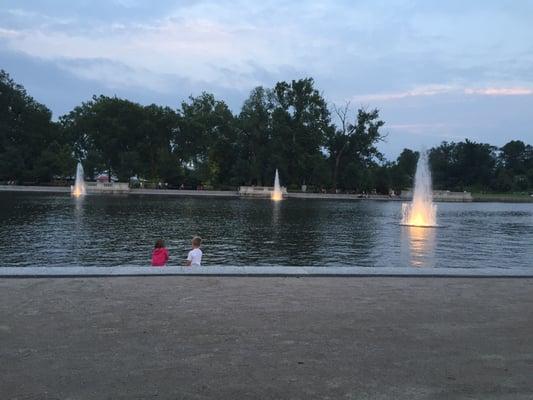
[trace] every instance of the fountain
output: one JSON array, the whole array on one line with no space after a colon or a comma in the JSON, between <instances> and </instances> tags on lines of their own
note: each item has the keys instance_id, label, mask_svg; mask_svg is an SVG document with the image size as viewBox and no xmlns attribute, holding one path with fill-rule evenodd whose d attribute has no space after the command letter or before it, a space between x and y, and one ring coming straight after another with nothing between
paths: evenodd
<instances>
[{"instance_id":1,"label":"fountain","mask_svg":"<svg viewBox=\"0 0 533 400\"><path fill-rule=\"evenodd\" d=\"M71 186L71 194L76 197L82 196L86 194L86 191L84 179L84 172L82 164L78 162L76 171L76 175L75 182L74 186Z\"/></svg>"},{"instance_id":2,"label":"fountain","mask_svg":"<svg viewBox=\"0 0 533 400\"><path fill-rule=\"evenodd\" d=\"M424 150L420 153L415 176L415 182L412 203L402 203L402 218L401 225L415 226L420 227L437 227L436 214L437 208L433 201L433 197L431 175L429 168L427 154Z\"/></svg>"},{"instance_id":3,"label":"fountain","mask_svg":"<svg viewBox=\"0 0 533 400\"><path fill-rule=\"evenodd\" d=\"M274 201L278 201L283 200L283 194L280 186L278 170L276 168L274 184L274 189L272 193L271 194L271 199Z\"/></svg>"}]
</instances>

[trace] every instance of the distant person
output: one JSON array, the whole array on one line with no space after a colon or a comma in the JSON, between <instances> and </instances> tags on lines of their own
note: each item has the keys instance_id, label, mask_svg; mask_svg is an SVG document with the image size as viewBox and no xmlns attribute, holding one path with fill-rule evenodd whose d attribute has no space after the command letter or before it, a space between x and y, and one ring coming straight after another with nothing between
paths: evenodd
<instances>
[{"instance_id":1,"label":"distant person","mask_svg":"<svg viewBox=\"0 0 533 400\"><path fill-rule=\"evenodd\" d=\"M192 240L192 249L193 250L189 251L186 263L187 266L201 266L202 256L203 254L201 249L200 248L202 241L201 237L195 236Z\"/></svg>"},{"instance_id":2,"label":"distant person","mask_svg":"<svg viewBox=\"0 0 533 400\"><path fill-rule=\"evenodd\" d=\"M154 249L152 253L152 266L156 266L160 267L165 266L167 262L169 259L169 253L167 249L166 250L164 242L162 239L158 239L155 244Z\"/></svg>"}]
</instances>

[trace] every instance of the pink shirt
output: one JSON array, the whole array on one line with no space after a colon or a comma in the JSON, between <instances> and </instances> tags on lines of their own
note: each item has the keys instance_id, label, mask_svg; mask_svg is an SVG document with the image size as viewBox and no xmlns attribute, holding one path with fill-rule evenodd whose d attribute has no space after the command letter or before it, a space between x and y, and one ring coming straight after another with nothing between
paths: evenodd
<instances>
[{"instance_id":1,"label":"pink shirt","mask_svg":"<svg viewBox=\"0 0 533 400\"><path fill-rule=\"evenodd\" d=\"M169 254L167 249L165 248L156 248L153 250L152 257L152 266L165 266L165 265L169 258Z\"/></svg>"}]
</instances>

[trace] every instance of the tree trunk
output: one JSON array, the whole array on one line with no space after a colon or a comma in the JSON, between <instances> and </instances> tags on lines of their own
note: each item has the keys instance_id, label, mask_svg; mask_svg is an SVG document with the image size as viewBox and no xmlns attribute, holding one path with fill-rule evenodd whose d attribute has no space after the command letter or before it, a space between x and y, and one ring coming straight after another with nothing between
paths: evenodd
<instances>
[{"instance_id":1,"label":"tree trunk","mask_svg":"<svg viewBox=\"0 0 533 400\"><path fill-rule=\"evenodd\" d=\"M341 158L344 152L347 147L347 143L345 143L338 153L335 158L335 164L333 178L333 188L336 193L337 187L337 182L339 169Z\"/></svg>"},{"instance_id":2,"label":"tree trunk","mask_svg":"<svg viewBox=\"0 0 533 400\"><path fill-rule=\"evenodd\" d=\"M337 187L337 182L339 166L340 165L341 153L340 153L336 156L335 163L333 178L333 188L336 193Z\"/></svg>"}]
</instances>

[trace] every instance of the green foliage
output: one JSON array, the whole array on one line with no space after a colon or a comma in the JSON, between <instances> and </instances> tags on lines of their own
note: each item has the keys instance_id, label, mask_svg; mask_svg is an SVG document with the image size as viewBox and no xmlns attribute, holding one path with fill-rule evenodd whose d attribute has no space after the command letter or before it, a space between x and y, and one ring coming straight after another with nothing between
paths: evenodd
<instances>
[{"instance_id":1,"label":"green foliage","mask_svg":"<svg viewBox=\"0 0 533 400\"><path fill-rule=\"evenodd\" d=\"M237 133L235 127L235 118L226 104L222 101L216 100L212 94L203 93L197 97L191 97L188 103L183 101L179 115L175 140L176 145L175 152L182 164L190 169L194 178L210 186L231 183L232 170L236 162L236 143Z\"/></svg>"},{"instance_id":2,"label":"green foliage","mask_svg":"<svg viewBox=\"0 0 533 400\"><path fill-rule=\"evenodd\" d=\"M126 181L137 175L153 180L160 179L174 181L178 172L168 167L168 162L175 162L175 168L178 168L177 159L172 150L172 143L176 133L177 115L171 108L153 105L145 106L115 97L96 96L90 101L84 103L60 119L63 128L71 138L78 158L84 160L86 173L90 178L99 172L108 171L110 179L113 174L121 180Z\"/></svg>"},{"instance_id":3,"label":"green foliage","mask_svg":"<svg viewBox=\"0 0 533 400\"><path fill-rule=\"evenodd\" d=\"M326 145L333 171L332 180L334 190L339 186L344 189L361 191L368 190L373 186L373 182L366 172L370 168L374 167L378 161L384 158L375 145L384 138L379 129L385 124L379 117L379 111L376 109L369 111L362 109L357 110L354 121L350 122L350 106L347 102L343 108L338 108L334 106L334 110L340 122L340 127L332 126L327 130Z\"/></svg>"},{"instance_id":4,"label":"green foliage","mask_svg":"<svg viewBox=\"0 0 533 400\"><path fill-rule=\"evenodd\" d=\"M235 168L235 173L240 179L241 183L248 183L267 186L270 185L275 168L274 162L282 161L274 153L273 140L272 115L274 108L272 100L273 95L271 91L261 87L257 87L251 91L249 98L244 103L240 113L237 119L238 135L238 163Z\"/></svg>"},{"instance_id":5,"label":"green foliage","mask_svg":"<svg viewBox=\"0 0 533 400\"><path fill-rule=\"evenodd\" d=\"M490 190L494 183L495 170L496 166L496 148L488 144L478 143L470 141L466 138L465 142L453 143L444 142L438 147L431 149L429 156L430 165L433 172L434 187L440 189L445 189L462 191L464 190L483 191Z\"/></svg>"},{"instance_id":6,"label":"green foliage","mask_svg":"<svg viewBox=\"0 0 533 400\"><path fill-rule=\"evenodd\" d=\"M337 190L387 194L392 189L398 191L412 187L419 153L405 148L395 162L386 162L376 146L386 137L382 132L384 124L377 110L351 109L349 103L340 108L333 106L334 123L326 102L311 78L276 83L272 89L261 87L253 89L238 114L234 115L225 102L206 92L182 102L178 110L152 104L146 106L116 97L96 96L76 107L56 123L51 120L51 112L31 97L4 72L0 70L0 181L32 182L37 183L73 177L77 160L82 161L88 180L103 172L125 181L135 176L153 183L166 183L171 186L227 188L243 185L272 185L275 169L279 170L283 185L299 190L304 183L311 190ZM500 148L467 140L456 143L444 142L429 151L435 189L508 192L533 190L533 147L520 141L512 141Z\"/></svg>"},{"instance_id":7,"label":"green foliage","mask_svg":"<svg viewBox=\"0 0 533 400\"><path fill-rule=\"evenodd\" d=\"M74 163L69 144L58 125L51 122L51 112L43 105L37 102L30 96L26 92L22 86L16 84L5 71L0 70L0 181L35 182L49 181L56 175L65 176L69 174L69 169Z\"/></svg>"},{"instance_id":8,"label":"green foliage","mask_svg":"<svg viewBox=\"0 0 533 400\"><path fill-rule=\"evenodd\" d=\"M412 187L414 184L414 178L416 171L416 165L418 161L419 153L408 149L404 149L396 161L396 162L389 166L390 172L390 178L391 188L395 191L399 192L403 189Z\"/></svg>"},{"instance_id":9,"label":"green foliage","mask_svg":"<svg viewBox=\"0 0 533 400\"><path fill-rule=\"evenodd\" d=\"M310 78L289 82L278 82L271 93L271 97L273 105L272 114L272 159L279 168L281 176L287 181L297 185L314 183L316 179L314 162L322 157L321 149L325 141L330 124L330 116L326 102L321 95L314 87L314 81Z\"/></svg>"}]
</instances>

